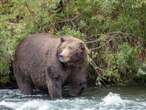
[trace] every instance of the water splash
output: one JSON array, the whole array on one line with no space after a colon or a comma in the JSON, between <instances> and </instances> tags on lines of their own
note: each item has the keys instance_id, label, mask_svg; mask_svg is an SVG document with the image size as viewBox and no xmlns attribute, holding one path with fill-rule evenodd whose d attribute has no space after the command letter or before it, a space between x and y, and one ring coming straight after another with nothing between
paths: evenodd
<instances>
[{"instance_id":1,"label":"water splash","mask_svg":"<svg viewBox=\"0 0 146 110\"><path fill-rule=\"evenodd\" d=\"M139 98L137 102L137 98L136 100L130 100L126 98L122 99L124 98L121 98L120 94L116 94L116 93L109 92L108 95L101 99L101 103L100 101L98 110L144 110L144 109L146 106L146 102L144 102L140 99Z\"/></svg>"},{"instance_id":2,"label":"water splash","mask_svg":"<svg viewBox=\"0 0 146 110\"><path fill-rule=\"evenodd\" d=\"M119 94L115 94L111 92L109 94L103 98L101 104L105 106L112 105L118 105L123 104L124 100L121 98Z\"/></svg>"}]
</instances>

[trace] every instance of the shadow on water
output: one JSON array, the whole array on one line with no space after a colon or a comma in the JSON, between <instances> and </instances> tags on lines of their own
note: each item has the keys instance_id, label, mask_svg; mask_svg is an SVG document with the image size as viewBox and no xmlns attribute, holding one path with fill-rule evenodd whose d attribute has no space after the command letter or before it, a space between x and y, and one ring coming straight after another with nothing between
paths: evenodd
<instances>
[{"instance_id":1,"label":"shadow on water","mask_svg":"<svg viewBox=\"0 0 146 110\"><path fill-rule=\"evenodd\" d=\"M68 99L49 100L47 94L43 94L39 92L38 92L34 95L25 95L21 94L19 90L17 89L12 90L8 89L1 89L0 92L0 110L145 110L146 106L146 87L142 87L136 86L138 87L120 87L100 88L90 88L85 91L82 95L81 97Z\"/></svg>"}]
</instances>

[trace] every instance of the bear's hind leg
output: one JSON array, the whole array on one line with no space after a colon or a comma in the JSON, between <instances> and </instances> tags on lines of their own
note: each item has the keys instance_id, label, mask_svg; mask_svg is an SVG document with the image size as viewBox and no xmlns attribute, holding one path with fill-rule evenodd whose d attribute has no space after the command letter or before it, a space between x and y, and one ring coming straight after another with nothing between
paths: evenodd
<instances>
[{"instance_id":1,"label":"bear's hind leg","mask_svg":"<svg viewBox=\"0 0 146 110\"><path fill-rule=\"evenodd\" d=\"M21 93L25 94L26 95L31 95L33 91L33 89L32 82L30 78L24 75L26 74L22 73L24 72L19 69L21 68L15 68L14 72L15 78L16 76L16 80L19 90L20 88Z\"/></svg>"},{"instance_id":2,"label":"bear's hind leg","mask_svg":"<svg viewBox=\"0 0 146 110\"><path fill-rule=\"evenodd\" d=\"M33 93L33 89L31 84L30 84L28 80L25 80L24 82L23 78L20 82L21 77L18 82L17 80L17 82L18 86L21 92L26 95L31 95Z\"/></svg>"}]
</instances>

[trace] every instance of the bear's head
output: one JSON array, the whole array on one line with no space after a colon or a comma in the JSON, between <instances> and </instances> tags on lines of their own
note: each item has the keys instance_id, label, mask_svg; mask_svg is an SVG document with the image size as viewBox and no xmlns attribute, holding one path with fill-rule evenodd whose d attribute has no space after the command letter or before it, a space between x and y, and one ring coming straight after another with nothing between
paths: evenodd
<instances>
[{"instance_id":1,"label":"bear's head","mask_svg":"<svg viewBox=\"0 0 146 110\"><path fill-rule=\"evenodd\" d=\"M83 63L87 58L87 51L88 51L86 46L85 46L84 42L79 39L69 36L65 36L67 37L61 37L60 40L61 43L60 43L57 54L58 58L58 59L61 63L70 64L76 64Z\"/></svg>"}]
</instances>

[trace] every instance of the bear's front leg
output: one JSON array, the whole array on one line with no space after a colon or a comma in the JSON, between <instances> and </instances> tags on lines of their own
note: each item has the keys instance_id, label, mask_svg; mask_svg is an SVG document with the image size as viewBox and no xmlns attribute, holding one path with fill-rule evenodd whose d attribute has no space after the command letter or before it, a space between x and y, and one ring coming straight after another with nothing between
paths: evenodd
<instances>
[{"instance_id":1,"label":"bear's front leg","mask_svg":"<svg viewBox=\"0 0 146 110\"><path fill-rule=\"evenodd\" d=\"M87 85L87 72L85 68L80 68L82 69L78 68L80 69L76 68L78 69L76 70L71 74L70 79L71 83L71 87L69 91L69 96L74 97L75 97L81 94L86 87Z\"/></svg>"},{"instance_id":2,"label":"bear's front leg","mask_svg":"<svg viewBox=\"0 0 146 110\"><path fill-rule=\"evenodd\" d=\"M46 76L46 81L48 89L49 94L51 99L62 98L62 82L60 74L56 71L55 67L51 66L50 65L47 69Z\"/></svg>"}]
</instances>

